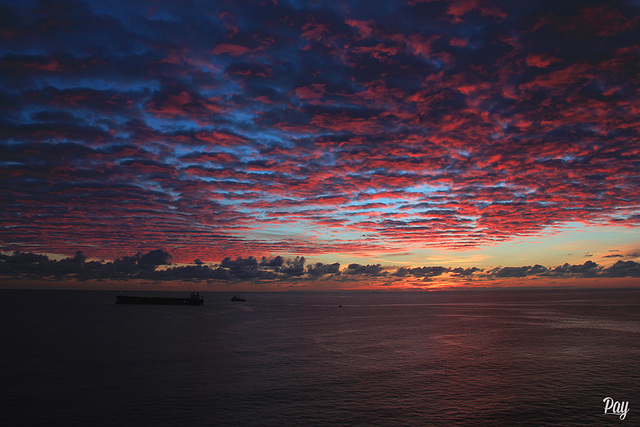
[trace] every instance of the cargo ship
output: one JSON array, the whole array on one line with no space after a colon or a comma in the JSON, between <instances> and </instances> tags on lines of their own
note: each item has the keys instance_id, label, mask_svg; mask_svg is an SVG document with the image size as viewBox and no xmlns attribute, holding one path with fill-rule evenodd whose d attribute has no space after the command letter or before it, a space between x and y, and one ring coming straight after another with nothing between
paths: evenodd
<instances>
[{"instance_id":1,"label":"cargo ship","mask_svg":"<svg viewBox=\"0 0 640 427\"><path fill-rule=\"evenodd\" d=\"M148 297L134 296L120 295L116 296L116 304L154 304L177 305L204 305L204 297L200 296L198 292L192 292L190 298L162 297Z\"/></svg>"}]
</instances>

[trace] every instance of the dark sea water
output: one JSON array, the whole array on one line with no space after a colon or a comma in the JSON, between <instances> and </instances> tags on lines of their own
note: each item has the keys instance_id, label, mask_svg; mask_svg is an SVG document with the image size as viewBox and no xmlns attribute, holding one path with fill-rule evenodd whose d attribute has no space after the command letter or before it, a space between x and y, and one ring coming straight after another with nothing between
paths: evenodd
<instances>
[{"instance_id":1,"label":"dark sea water","mask_svg":"<svg viewBox=\"0 0 640 427\"><path fill-rule=\"evenodd\" d=\"M0 425L123 425L127 426L236 425L274 426L281 425L506 425L558 426L579 425L640 425L640 291L502 291L433 293L249 293L245 303L231 302L229 293L205 293L205 306L163 306L115 305L115 292L93 291L4 291L0 291L0 403ZM626 419L604 414L604 397L630 402Z\"/></svg>"}]
</instances>

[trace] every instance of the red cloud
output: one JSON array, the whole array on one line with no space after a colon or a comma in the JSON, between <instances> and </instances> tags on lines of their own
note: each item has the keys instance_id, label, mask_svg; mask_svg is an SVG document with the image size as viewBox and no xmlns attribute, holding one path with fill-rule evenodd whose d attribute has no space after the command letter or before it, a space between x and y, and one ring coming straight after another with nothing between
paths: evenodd
<instances>
[{"instance_id":1,"label":"red cloud","mask_svg":"<svg viewBox=\"0 0 640 427\"><path fill-rule=\"evenodd\" d=\"M325 88L327 84L312 84L312 85L296 88L294 92L296 97L302 100L308 100L316 102L322 98L326 92Z\"/></svg>"},{"instance_id":2,"label":"red cloud","mask_svg":"<svg viewBox=\"0 0 640 427\"><path fill-rule=\"evenodd\" d=\"M255 51L258 49L252 49L242 45L234 44L222 43L217 45L212 52L213 54L218 55L227 54L231 56L241 56Z\"/></svg>"},{"instance_id":3,"label":"red cloud","mask_svg":"<svg viewBox=\"0 0 640 427\"><path fill-rule=\"evenodd\" d=\"M374 33L374 24L373 20L366 21L351 19L346 19L345 22L352 27L358 30L359 36L362 38L366 38L371 37Z\"/></svg>"},{"instance_id":4,"label":"red cloud","mask_svg":"<svg viewBox=\"0 0 640 427\"><path fill-rule=\"evenodd\" d=\"M537 54L539 55L531 55L527 56L526 61L526 65L540 68L544 68L554 63L560 61L559 59L547 55L543 55Z\"/></svg>"},{"instance_id":5,"label":"red cloud","mask_svg":"<svg viewBox=\"0 0 640 427\"><path fill-rule=\"evenodd\" d=\"M461 17L470 12L477 10L483 15L497 17L503 19L507 17L507 14L501 10L496 6L484 3L479 0L454 0L449 3L449 7L447 11L448 14L454 17L453 22L458 23L464 22Z\"/></svg>"},{"instance_id":6,"label":"red cloud","mask_svg":"<svg viewBox=\"0 0 640 427\"><path fill-rule=\"evenodd\" d=\"M220 112L221 108L214 100L210 100L199 96L195 96L185 90L176 93L160 94L156 99L147 103L147 111L159 117L171 119L182 116L196 118L214 113Z\"/></svg>"}]
</instances>

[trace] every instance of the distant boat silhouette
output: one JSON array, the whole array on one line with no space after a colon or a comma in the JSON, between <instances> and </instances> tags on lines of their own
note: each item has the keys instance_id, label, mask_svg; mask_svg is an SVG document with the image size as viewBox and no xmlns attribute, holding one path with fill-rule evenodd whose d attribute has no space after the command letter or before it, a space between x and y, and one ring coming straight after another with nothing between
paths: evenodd
<instances>
[{"instance_id":1,"label":"distant boat silhouette","mask_svg":"<svg viewBox=\"0 0 640 427\"><path fill-rule=\"evenodd\" d=\"M246 299L241 297L236 296L234 295L231 299L231 301L237 301L242 302L246 301Z\"/></svg>"},{"instance_id":2,"label":"distant boat silhouette","mask_svg":"<svg viewBox=\"0 0 640 427\"><path fill-rule=\"evenodd\" d=\"M162 297L145 297L121 295L116 296L116 304L149 304L160 305L158 304L167 305L204 305L204 298L200 296L198 292L192 292L190 298Z\"/></svg>"}]
</instances>

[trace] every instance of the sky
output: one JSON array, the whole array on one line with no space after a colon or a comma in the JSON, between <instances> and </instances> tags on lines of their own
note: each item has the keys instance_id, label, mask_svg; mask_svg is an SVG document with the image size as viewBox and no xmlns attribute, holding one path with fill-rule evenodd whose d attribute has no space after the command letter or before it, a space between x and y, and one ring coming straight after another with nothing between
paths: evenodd
<instances>
[{"instance_id":1,"label":"sky","mask_svg":"<svg viewBox=\"0 0 640 427\"><path fill-rule=\"evenodd\" d=\"M242 285L245 289L449 289L457 287L526 286L637 286L640 272L640 8L639 1L485 1L481 0L335 1L26 1L0 1L0 273L7 279L94 281L116 279L201 283L210 290Z\"/></svg>"}]
</instances>

